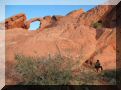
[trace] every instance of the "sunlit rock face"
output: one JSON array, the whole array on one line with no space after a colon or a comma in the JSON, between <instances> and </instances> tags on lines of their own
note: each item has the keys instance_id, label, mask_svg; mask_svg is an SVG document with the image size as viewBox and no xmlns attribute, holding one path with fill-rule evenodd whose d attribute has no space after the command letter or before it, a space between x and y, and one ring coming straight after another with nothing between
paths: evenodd
<instances>
[{"instance_id":1,"label":"sunlit rock face","mask_svg":"<svg viewBox=\"0 0 121 90\"><path fill-rule=\"evenodd\" d=\"M101 6L102 5L98 6L95 8L88 11L88 12L81 15L80 16L78 22L78 23L91 26L92 24L96 22L100 22L106 27L113 27L109 24L116 22L116 13L115 6L113 5L103 5ZM110 17L110 21L109 19Z\"/></svg>"},{"instance_id":2,"label":"sunlit rock face","mask_svg":"<svg viewBox=\"0 0 121 90\"><path fill-rule=\"evenodd\" d=\"M118 20L118 24L116 24L116 11L115 13L116 6L108 6L104 5L106 6L98 6L86 12L85 13L82 9L70 12L70 13L65 16L49 16L33 18L29 20L26 19L26 15L24 14L19 14L14 16L7 19L6 18L5 24L6 32L5 30L6 36L6 63L7 73L11 72L10 68L16 63L15 56L16 55L23 55L29 57L46 57L50 56L52 57L58 54L65 57L69 57L73 58L74 61L78 60L80 61L79 63L81 67L85 65L91 65L93 66L97 59L100 60L101 64L102 65L104 70L111 70L116 68L116 54L118 55L117 60L119 68L120 68L121 53L120 52L121 48L120 47L121 41L120 43L121 29L120 20L121 14L118 15L119 19ZM33 31L29 31L29 30L31 23L36 22L34 21L39 21L41 27L38 29ZM103 24L101 25L104 25L100 28L94 28L92 24L97 23L95 22ZM119 3L118 8L120 12L121 6ZM118 44L116 47L116 38L118 40ZM11 79L10 77L8 80ZM117 31L116 29L117 26Z\"/></svg>"},{"instance_id":3,"label":"sunlit rock face","mask_svg":"<svg viewBox=\"0 0 121 90\"><path fill-rule=\"evenodd\" d=\"M29 20L26 20L26 18L25 14L19 14L7 19L6 19L5 23L6 31L6 60L10 63L15 63L15 62L14 58L16 54L22 54L26 56L32 56L39 57L43 56L46 57L49 55L53 56L57 54L68 57L72 57L72 58L80 60L80 65L82 65L86 62L90 62L94 63L98 59L100 60L105 70L109 69L113 69L116 68L116 25L114 22L116 18L115 17L115 11L114 13L115 6L98 6L86 12L85 12L81 9L78 11L74 11L70 13L65 16L48 16L37 18L33 18ZM36 21L40 21L40 23L41 27L37 30L33 31L28 31L29 27L30 29L30 24ZM100 21L104 26L100 29L96 29L91 26L92 22L96 22ZM110 20L108 21L107 17L110 17ZM109 26L108 24L107 26L105 22L109 23ZM112 64L108 64L109 61Z\"/></svg>"},{"instance_id":4,"label":"sunlit rock face","mask_svg":"<svg viewBox=\"0 0 121 90\"><path fill-rule=\"evenodd\" d=\"M33 22L38 21L40 21L40 26L38 27L42 27L38 29L43 29L48 27L52 27L52 26L56 25L56 24L60 19L61 18L64 16L46 16L42 18L32 18L28 20L27 19L25 14L18 14L16 15L11 17L5 20L5 26L6 30L17 28L29 29L30 28L30 24Z\"/></svg>"},{"instance_id":5,"label":"sunlit rock face","mask_svg":"<svg viewBox=\"0 0 121 90\"><path fill-rule=\"evenodd\" d=\"M6 31L7 29L18 28L23 28L24 27L24 23L26 20L26 15L24 14L19 14L14 16L13 16L5 20L5 25Z\"/></svg>"},{"instance_id":6,"label":"sunlit rock face","mask_svg":"<svg viewBox=\"0 0 121 90\"><path fill-rule=\"evenodd\" d=\"M94 23L99 22L103 24L103 26L108 27L108 28L111 27L115 27L116 23L116 7L113 5L105 5L101 6L97 6L97 7L90 10L86 12L83 11L83 9L76 10L69 13L65 16L47 16L40 18L42 17L36 17L29 20L28 21L25 14L19 14L11 17L5 20L6 31L7 29L18 28L29 29L31 23L36 21L40 21L41 30L42 29L50 27L55 26L59 23L59 24L63 22L63 23L72 21L72 20L79 24L84 25L90 26ZM109 18L111 19L108 19Z\"/></svg>"},{"instance_id":7,"label":"sunlit rock face","mask_svg":"<svg viewBox=\"0 0 121 90\"><path fill-rule=\"evenodd\" d=\"M67 16L69 16L73 18L76 18L82 14L85 13L83 9L78 9L80 10L75 10L67 14Z\"/></svg>"}]
</instances>

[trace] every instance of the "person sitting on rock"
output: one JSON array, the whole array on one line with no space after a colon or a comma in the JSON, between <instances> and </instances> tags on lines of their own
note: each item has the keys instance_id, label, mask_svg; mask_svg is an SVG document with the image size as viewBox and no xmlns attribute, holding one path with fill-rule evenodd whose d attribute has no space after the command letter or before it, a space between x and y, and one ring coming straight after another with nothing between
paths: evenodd
<instances>
[{"instance_id":1,"label":"person sitting on rock","mask_svg":"<svg viewBox=\"0 0 121 90\"><path fill-rule=\"evenodd\" d=\"M98 73L100 68L102 72L103 69L101 65L99 60L97 60L95 64L95 68Z\"/></svg>"}]
</instances>

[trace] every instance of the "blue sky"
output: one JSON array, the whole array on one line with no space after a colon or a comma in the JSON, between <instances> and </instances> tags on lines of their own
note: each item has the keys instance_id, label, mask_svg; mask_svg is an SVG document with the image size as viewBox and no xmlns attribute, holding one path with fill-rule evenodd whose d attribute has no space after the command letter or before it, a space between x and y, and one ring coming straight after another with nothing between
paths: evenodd
<instances>
[{"instance_id":1,"label":"blue sky","mask_svg":"<svg viewBox=\"0 0 121 90\"><path fill-rule=\"evenodd\" d=\"M6 5L5 10L5 17L7 18L14 15L21 13L25 13L27 17L27 19L33 18L36 17L42 17L50 15L52 16L53 15L65 15L70 12L74 10L77 10L81 8L85 11L87 11L95 7L95 5ZM34 29L38 28L39 22L35 22L33 23L32 23L30 28L31 30Z\"/></svg>"}]
</instances>

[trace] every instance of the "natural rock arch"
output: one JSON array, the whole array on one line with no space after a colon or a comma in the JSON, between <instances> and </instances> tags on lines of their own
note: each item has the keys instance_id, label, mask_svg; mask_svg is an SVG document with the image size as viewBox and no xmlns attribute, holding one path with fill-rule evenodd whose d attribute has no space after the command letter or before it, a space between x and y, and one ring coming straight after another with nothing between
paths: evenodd
<instances>
[{"instance_id":1,"label":"natural rock arch","mask_svg":"<svg viewBox=\"0 0 121 90\"><path fill-rule=\"evenodd\" d=\"M42 29L41 30L45 28L46 28L51 25L53 20L51 16L45 16L47 17L39 18L33 18L29 20L24 23L24 27L25 29L29 29L32 22L39 21L40 21L40 26L38 27L42 27L38 29Z\"/></svg>"},{"instance_id":2,"label":"natural rock arch","mask_svg":"<svg viewBox=\"0 0 121 90\"><path fill-rule=\"evenodd\" d=\"M39 21L40 22L40 26L38 27L42 27L38 29L41 30L42 30L46 28L52 27L52 26L56 25L56 24L60 19L61 18L64 16L46 16L42 18L33 18L29 20L25 20L27 19L25 14L18 14L16 15L11 17L5 20L5 26L6 30L14 28L18 28L29 29L32 22Z\"/></svg>"},{"instance_id":3,"label":"natural rock arch","mask_svg":"<svg viewBox=\"0 0 121 90\"><path fill-rule=\"evenodd\" d=\"M39 21L35 21L30 24L30 28L27 30L40 30L41 28L41 22Z\"/></svg>"},{"instance_id":4,"label":"natural rock arch","mask_svg":"<svg viewBox=\"0 0 121 90\"><path fill-rule=\"evenodd\" d=\"M25 22L24 27L24 28L29 29L31 24L32 23L36 21L40 21L40 26L39 27L41 27L41 22L42 18L33 18ZM40 29L41 28L39 28L39 29Z\"/></svg>"}]
</instances>

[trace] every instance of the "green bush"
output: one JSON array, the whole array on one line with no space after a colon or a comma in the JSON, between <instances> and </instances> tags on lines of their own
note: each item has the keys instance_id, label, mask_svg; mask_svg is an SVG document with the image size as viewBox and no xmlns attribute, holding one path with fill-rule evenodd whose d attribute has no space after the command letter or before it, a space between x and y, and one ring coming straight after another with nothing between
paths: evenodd
<instances>
[{"instance_id":1,"label":"green bush","mask_svg":"<svg viewBox=\"0 0 121 90\"><path fill-rule=\"evenodd\" d=\"M111 70L107 71L104 71L100 74L102 78L107 80L108 84L113 85L117 84L116 83L116 70Z\"/></svg>"},{"instance_id":2,"label":"green bush","mask_svg":"<svg viewBox=\"0 0 121 90\"><path fill-rule=\"evenodd\" d=\"M52 58L50 56L47 58L42 58L28 57L17 55L15 57L16 61L17 59L16 71L20 74L21 74L24 80L22 84L27 85L65 85L69 84L71 79L72 79L72 71L71 69L72 65L70 63L70 59L68 58L63 58L58 55ZM66 61L66 62L64 61L65 59Z\"/></svg>"},{"instance_id":3,"label":"green bush","mask_svg":"<svg viewBox=\"0 0 121 90\"><path fill-rule=\"evenodd\" d=\"M92 28L93 27L97 29L101 29L103 26L103 24L98 22L96 22L92 24Z\"/></svg>"},{"instance_id":4,"label":"green bush","mask_svg":"<svg viewBox=\"0 0 121 90\"><path fill-rule=\"evenodd\" d=\"M23 77L22 78L23 82L22 82L18 84L27 85L99 85L101 84L100 80L106 80L107 84L115 84L115 82L116 76L115 71L104 71L99 74L98 74L93 70L90 68L81 68L76 66L81 63L77 63L78 61L74 63L72 58L62 57L59 55L53 56L52 58L49 54L49 56L45 58L45 57L38 58L34 57L26 57L22 55L16 55L15 58L17 62L17 63L15 68L18 76L18 74ZM79 69L79 71L78 72L74 71L76 70Z\"/></svg>"},{"instance_id":5,"label":"green bush","mask_svg":"<svg viewBox=\"0 0 121 90\"><path fill-rule=\"evenodd\" d=\"M105 71L103 75L103 76L111 79L112 78L116 78L116 71Z\"/></svg>"}]
</instances>

